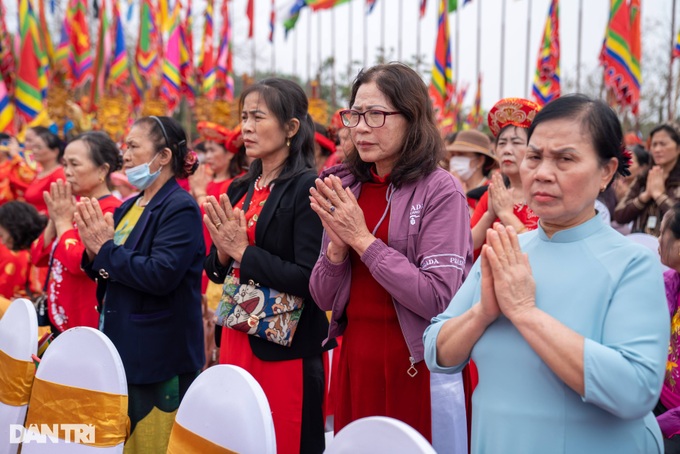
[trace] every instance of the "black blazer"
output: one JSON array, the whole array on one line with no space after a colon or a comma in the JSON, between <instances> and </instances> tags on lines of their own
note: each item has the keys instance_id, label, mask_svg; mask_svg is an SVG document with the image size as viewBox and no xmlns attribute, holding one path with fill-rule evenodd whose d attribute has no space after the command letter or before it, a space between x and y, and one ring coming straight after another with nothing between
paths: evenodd
<instances>
[{"instance_id":1,"label":"black blazer","mask_svg":"<svg viewBox=\"0 0 680 454\"><path fill-rule=\"evenodd\" d=\"M328 321L324 312L320 310L313 300L309 291L309 281L312 269L318 258L321 244L322 226L320 219L310 206L309 191L317 175L311 171L274 185L257 221L255 237L256 246L247 246L240 267L240 277L243 282L250 280L277 290L304 297L304 308L291 346L287 347L253 336L249 336L250 345L254 354L261 360L274 361L296 359L314 356L337 345L328 341L325 347L321 345L328 333ZM223 284L230 264L223 268L217 259L217 251L213 245L204 265L207 275L214 283ZM233 206L244 197L248 189L247 184L236 188L232 184L226 193Z\"/></svg>"}]
</instances>

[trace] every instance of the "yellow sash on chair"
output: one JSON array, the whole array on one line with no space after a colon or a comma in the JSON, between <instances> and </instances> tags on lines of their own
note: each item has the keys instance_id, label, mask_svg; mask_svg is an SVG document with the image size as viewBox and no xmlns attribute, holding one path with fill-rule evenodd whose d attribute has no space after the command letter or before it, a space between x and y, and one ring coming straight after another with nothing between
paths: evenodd
<instances>
[{"instance_id":1,"label":"yellow sash on chair","mask_svg":"<svg viewBox=\"0 0 680 454\"><path fill-rule=\"evenodd\" d=\"M33 387L26 423L26 427L30 429L30 425L36 425L39 430L42 424L58 429L58 438L65 439L66 435L63 425L68 424L76 424L93 425L95 433L95 443L84 442L89 446L106 447L116 446L125 442L129 434L130 426L128 415L128 396L68 386L43 380L36 377Z\"/></svg>"},{"instance_id":2,"label":"yellow sash on chair","mask_svg":"<svg viewBox=\"0 0 680 454\"><path fill-rule=\"evenodd\" d=\"M35 364L31 361L24 361L15 359L4 352L0 349L0 402L12 406L20 406L28 404L35 373Z\"/></svg>"},{"instance_id":3,"label":"yellow sash on chair","mask_svg":"<svg viewBox=\"0 0 680 454\"><path fill-rule=\"evenodd\" d=\"M167 454L182 454L192 452L207 454L239 454L234 451L216 444L206 439L184 427L175 420L171 433L167 451Z\"/></svg>"}]
</instances>

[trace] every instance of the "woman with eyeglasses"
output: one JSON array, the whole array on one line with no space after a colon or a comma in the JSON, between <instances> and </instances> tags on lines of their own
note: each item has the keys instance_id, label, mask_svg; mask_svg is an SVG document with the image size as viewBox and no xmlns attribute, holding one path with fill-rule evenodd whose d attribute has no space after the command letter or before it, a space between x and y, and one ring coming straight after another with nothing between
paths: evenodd
<instances>
[{"instance_id":1,"label":"woman with eyeglasses","mask_svg":"<svg viewBox=\"0 0 680 454\"><path fill-rule=\"evenodd\" d=\"M124 202L112 215L103 213L102 204L94 197L82 197L76 206L75 220L85 249L82 259L82 268L90 278L97 281L97 295L100 307L99 327L113 342L121 356L128 384L130 434L125 447L125 453L154 453L166 451L175 414L184 395L204 364L204 347L201 304L201 274L205 251L199 207L192 196L179 185L177 179L185 179L195 171L198 164L197 156L188 150L186 135L180 124L170 117L149 116L138 119L131 128L125 140L126 150L123 156L123 168L130 183L140 190L140 194Z\"/></svg>"},{"instance_id":2,"label":"woman with eyeglasses","mask_svg":"<svg viewBox=\"0 0 680 454\"><path fill-rule=\"evenodd\" d=\"M343 125L349 129L353 147L343 165L332 174L323 173L310 191L311 208L319 215L324 227L322 253L312 272L310 289L315 301L323 310L332 311L328 340L343 334L337 401L334 422L336 433L355 419L374 415L389 416L405 422L418 430L440 452L467 452L462 384L459 375L452 379L430 374L423 360L423 333L431 318L446 306L467 275L472 259L472 246L466 197L459 182L438 164L444 151L444 144L438 132L427 88L418 74L404 64L392 63L373 67L359 73L352 87L349 109L342 112Z\"/></svg>"}]
</instances>

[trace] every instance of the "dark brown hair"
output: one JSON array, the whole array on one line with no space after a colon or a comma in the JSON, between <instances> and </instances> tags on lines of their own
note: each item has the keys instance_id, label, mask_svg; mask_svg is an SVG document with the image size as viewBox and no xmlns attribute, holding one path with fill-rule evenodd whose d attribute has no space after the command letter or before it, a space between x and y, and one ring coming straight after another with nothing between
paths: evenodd
<instances>
[{"instance_id":1,"label":"dark brown hair","mask_svg":"<svg viewBox=\"0 0 680 454\"><path fill-rule=\"evenodd\" d=\"M165 148L169 148L172 154L171 167L173 173L176 178L185 178L194 173L199 164L196 155L188 150L187 140L185 131L179 123L171 117L163 116L149 116L143 117L135 121L134 125L144 125L148 128L149 138L154 144L157 153L161 151Z\"/></svg>"},{"instance_id":2,"label":"dark brown hair","mask_svg":"<svg viewBox=\"0 0 680 454\"><path fill-rule=\"evenodd\" d=\"M411 68L401 63L393 63L377 65L359 72L353 84L350 99L350 108L354 103L360 86L374 81L379 90L384 94L397 111L403 115L407 123L404 140L394 167L391 172L391 182L396 187L416 181L433 172L444 155L444 144L437 127L432 104L427 87L418 74ZM373 164L362 161L357 150L353 147L345 162L352 174L360 181L371 181L370 170Z\"/></svg>"}]
</instances>

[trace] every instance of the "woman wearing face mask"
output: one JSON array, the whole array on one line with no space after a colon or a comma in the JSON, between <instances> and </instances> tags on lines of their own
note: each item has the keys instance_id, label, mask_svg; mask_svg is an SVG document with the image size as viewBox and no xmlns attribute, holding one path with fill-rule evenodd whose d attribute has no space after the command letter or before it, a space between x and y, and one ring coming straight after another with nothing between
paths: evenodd
<instances>
[{"instance_id":1,"label":"woman wearing face mask","mask_svg":"<svg viewBox=\"0 0 680 454\"><path fill-rule=\"evenodd\" d=\"M59 333L76 326L97 327L99 315L97 311L96 286L81 269L81 260L85 248L80 238L78 230L74 228L75 196L96 198L103 213L112 213L122 203L109 191L110 175L121 166L121 158L116 144L104 132L87 132L75 138L66 148L64 155L64 170L66 182L60 180L51 184L49 192L45 192L44 198L49 214L49 221L45 230L31 248L33 261L39 266L48 266L47 307L53 333Z\"/></svg>"},{"instance_id":2,"label":"woman wearing face mask","mask_svg":"<svg viewBox=\"0 0 680 454\"><path fill-rule=\"evenodd\" d=\"M496 139L496 154L502 174L506 176L509 182L507 186L500 174L496 173L492 177L488 192L483 195L471 218L472 234L476 258L485 241L486 231L497 221L506 226L513 226L518 233L536 228L538 219L526 203L526 197L522 188L519 169L527 147L527 130L539 109L537 105L531 101L519 98L506 98L496 103L488 113L488 124Z\"/></svg>"},{"instance_id":3,"label":"woman wearing face mask","mask_svg":"<svg viewBox=\"0 0 680 454\"><path fill-rule=\"evenodd\" d=\"M127 148L123 156L123 166L129 181L142 192L137 196L123 203L112 215L103 213L99 203L95 198L83 197L77 205L76 223L85 248L82 265L89 277L97 280L97 294L101 309L100 328L112 341L121 355L128 383L131 434L126 444L126 452L165 452L174 418L174 411L204 363L200 284L205 248L202 233L200 211L193 197L179 186L177 179L189 177L198 165L196 155L188 151L185 131L173 118L152 116L139 119L133 125L126 139Z\"/></svg>"},{"instance_id":4,"label":"woman wearing face mask","mask_svg":"<svg viewBox=\"0 0 680 454\"><path fill-rule=\"evenodd\" d=\"M491 150L491 142L485 134L475 130L461 131L456 135L454 141L445 148L449 154L449 171L460 180L465 190L469 207L472 213L487 188L489 174L497 165L497 161Z\"/></svg>"}]
</instances>

